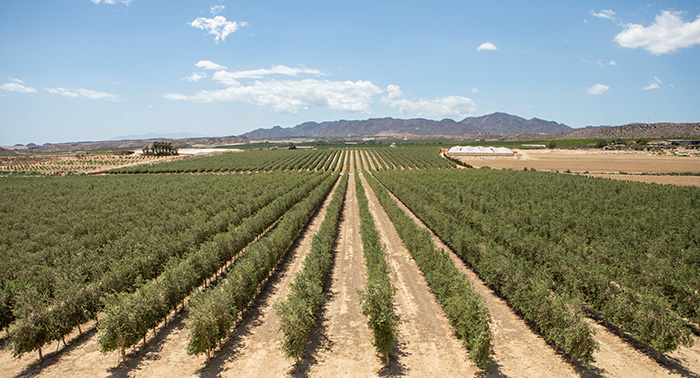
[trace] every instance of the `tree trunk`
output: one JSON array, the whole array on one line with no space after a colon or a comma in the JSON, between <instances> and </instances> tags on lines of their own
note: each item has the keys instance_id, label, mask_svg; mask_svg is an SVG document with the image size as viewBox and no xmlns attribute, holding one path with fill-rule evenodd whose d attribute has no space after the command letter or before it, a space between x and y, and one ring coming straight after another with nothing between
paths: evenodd
<instances>
[{"instance_id":1,"label":"tree trunk","mask_svg":"<svg viewBox=\"0 0 700 378\"><path fill-rule=\"evenodd\" d=\"M42 349L40 348L38 349L39 355L39 360L41 361L43 358Z\"/></svg>"},{"instance_id":2,"label":"tree trunk","mask_svg":"<svg viewBox=\"0 0 700 378\"><path fill-rule=\"evenodd\" d=\"M80 325L81 324L77 324L77 327L79 331L79 335L82 335L82 331Z\"/></svg>"}]
</instances>

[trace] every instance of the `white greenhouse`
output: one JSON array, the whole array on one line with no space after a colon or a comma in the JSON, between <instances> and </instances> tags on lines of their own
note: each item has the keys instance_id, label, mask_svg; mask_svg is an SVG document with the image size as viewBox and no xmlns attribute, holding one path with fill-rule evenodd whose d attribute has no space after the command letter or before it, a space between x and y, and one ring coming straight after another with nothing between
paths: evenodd
<instances>
[{"instance_id":1,"label":"white greenhouse","mask_svg":"<svg viewBox=\"0 0 700 378\"><path fill-rule=\"evenodd\" d=\"M454 146L448 150L447 155L451 157L476 156L513 156L514 152L510 149L503 147L462 146Z\"/></svg>"}]
</instances>

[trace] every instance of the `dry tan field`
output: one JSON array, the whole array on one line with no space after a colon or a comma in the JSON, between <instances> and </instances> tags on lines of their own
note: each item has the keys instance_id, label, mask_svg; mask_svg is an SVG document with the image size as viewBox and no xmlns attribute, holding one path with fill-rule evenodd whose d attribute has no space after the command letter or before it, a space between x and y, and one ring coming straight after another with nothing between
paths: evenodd
<instances>
[{"instance_id":1,"label":"dry tan field","mask_svg":"<svg viewBox=\"0 0 700 378\"><path fill-rule=\"evenodd\" d=\"M681 156L657 155L652 153L633 151L567 150L516 150L515 157L462 157L461 160L475 167L481 167L488 166L492 168L521 170L526 168L547 171L571 172L596 177L605 177L614 179L665 184L700 186L700 176L672 176L667 174L691 172L700 175L700 156ZM648 175L650 174L666 174L664 175Z\"/></svg>"}]
</instances>

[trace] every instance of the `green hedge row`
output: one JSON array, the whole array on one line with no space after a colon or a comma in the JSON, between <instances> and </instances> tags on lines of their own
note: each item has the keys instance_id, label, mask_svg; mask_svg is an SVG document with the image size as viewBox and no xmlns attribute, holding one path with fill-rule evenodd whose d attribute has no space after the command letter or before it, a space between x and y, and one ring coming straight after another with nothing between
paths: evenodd
<instances>
[{"instance_id":1,"label":"green hedge row","mask_svg":"<svg viewBox=\"0 0 700 378\"><path fill-rule=\"evenodd\" d=\"M123 356L125 348L134 346L141 338L145 339L148 330L153 329L165 319L171 311L208 278L212 276L225 264L282 216L295 204L305 198L311 190L322 182L324 176L318 176L284 194L276 193L276 198L266 198L270 202L254 214L231 226L228 231L217 235L210 241L202 245L196 250L180 259L173 258L168 262L162 276L148 282L133 293L118 293L106 295L104 313L99 322L99 344L102 352L120 349Z\"/></svg>"},{"instance_id":2,"label":"green hedge row","mask_svg":"<svg viewBox=\"0 0 700 378\"><path fill-rule=\"evenodd\" d=\"M447 316L457 331L469 352L469 358L481 368L488 368L493 352L492 342L493 338L490 328L490 314L484 303L483 298L476 292L463 274L459 272L447 253L436 247L433 243L429 231L418 227L412 219L401 210L394 200L390 197L385 188L372 178L368 180L374 192L392 221L404 243L423 273L428 284L442 306Z\"/></svg>"},{"instance_id":3,"label":"green hedge row","mask_svg":"<svg viewBox=\"0 0 700 378\"><path fill-rule=\"evenodd\" d=\"M343 206L349 176L345 174L336 189L332 199L326 209L326 215L317 232L313 237L310 250L305 258L303 268L295 277L294 281L291 285L291 292L285 300L276 304L275 309L281 323L280 329L283 333L282 351L289 357L301 359L311 328L316 323L316 316L325 298L323 294L324 284L329 274L333 259L333 247L337 238L338 224Z\"/></svg>"},{"instance_id":4,"label":"green hedge row","mask_svg":"<svg viewBox=\"0 0 700 378\"><path fill-rule=\"evenodd\" d=\"M395 289L389 278L389 270L385 257L385 251L381 243L379 234L376 228L368 206L368 201L357 170L355 172L356 193L359 207L360 222L361 220L360 230L367 269L368 277L364 291L359 292L362 302L363 314L369 317L368 324L373 333L374 338L373 343L378 353L388 362L391 354L396 336L396 330L398 322L394 313L394 299Z\"/></svg>"},{"instance_id":5,"label":"green hedge row","mask_svg":"<svg viewBox=\"0 0 700 378\"><path fill-rule=\"evenodd\" d=\"M186 353L194 355L205 353L209 356L216 345L226 338L242 313L248 308L262 285L271 274L282 257L297 237L301 230L324 199L337 179L339 175L328 175L321 185L317 186L304 200L298 203L286 213L276 227L262 238L249 246L237 260L227 274L225 281L209 290L195 294L188 303L189 315L185 325L190 329L190 338Z\"/></svg>"}]
</instances>

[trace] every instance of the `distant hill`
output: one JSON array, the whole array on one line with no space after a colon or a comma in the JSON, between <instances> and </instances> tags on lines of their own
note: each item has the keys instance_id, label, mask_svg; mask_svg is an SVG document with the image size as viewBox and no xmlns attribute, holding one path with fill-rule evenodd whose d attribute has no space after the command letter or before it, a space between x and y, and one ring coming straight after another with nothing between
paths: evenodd
<instances>
[{"instance_id":1,"label":"distant hill","mask_svg":"<svg viewBox=\"0 0 700 378\"><path fill-rule=\"evenodd\" d=\"M700 137L700 123L663 123L645 124L636 123L612 127L601 126L597 127L588 127L571 131L557 136L557 139L615 139L638 138L652 139L675 138L696 138Z\"/></svg>"},{"instance_id":2,"label":"distant hill","mask_svg":"<svg viewBox=\"0 0 700 378\"><path fill-rule=\"evenodd\" d=\"M15 151L9 150L2 147L0 147L0 155L15 155L16 153Z\"/></svg>"},{"instance_id":3,"label":"distant hill","mask_svg":"<svg viewBox=\"0 0 700 378\"><path fill-rule=\"evenodd\" d=\"M296 137L333 137L366 136L413 135L419 136L434 135L468 135L477 134L498 135L537 134L541 133L550 134L558 134L568 132L572 130L569 126L555 122L533 118L529 120L516 116L504 113L495 113L479 117L469 117L459 122L449 119L438 121L419 118L411 119L379 118L364 120L344 120L318 123L314 122L308 122L289 128L284 128L277 126L270 129L258 129L241 135L251 139L270 139Z\"/></svg>"}]
</instances>

